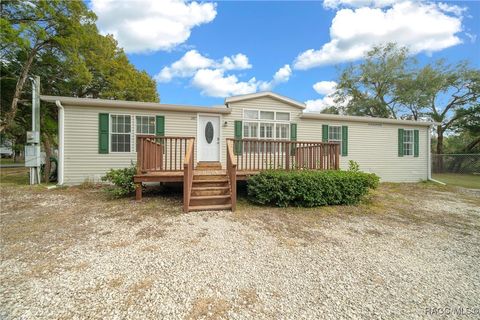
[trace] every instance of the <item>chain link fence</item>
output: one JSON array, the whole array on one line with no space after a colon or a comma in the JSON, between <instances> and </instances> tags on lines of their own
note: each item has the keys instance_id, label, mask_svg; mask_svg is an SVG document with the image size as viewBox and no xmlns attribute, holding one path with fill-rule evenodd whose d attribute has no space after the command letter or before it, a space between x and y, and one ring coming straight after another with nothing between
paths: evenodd
<instances>
[{"instance_id":1,"label":"chain link fence","mask_svg":"<svg viewBox=\"0 0 480 320\"><path fill-rule=\"evenodd\" d=\"M432 154L432 173L444 173L467 174L478 174L480 178L480 154Z\"/></svg>"}]
</instances>

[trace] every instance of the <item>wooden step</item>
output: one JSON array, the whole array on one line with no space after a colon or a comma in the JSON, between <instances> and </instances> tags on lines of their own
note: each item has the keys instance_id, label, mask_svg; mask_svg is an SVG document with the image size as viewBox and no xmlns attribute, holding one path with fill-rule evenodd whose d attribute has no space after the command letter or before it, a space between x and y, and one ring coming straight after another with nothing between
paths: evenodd
<instances>
[{"instance_id":1,"label":"wooden step","mask_svg":"<svg viewBox=\"0 0 480 320\"><path fill-rule=\"evenodd\" d=\"M229 210L233 207L231 207L231 203L227 203L229 204L213 205L203 205L193 206L189 206L189 211L205 211L209 210L213 211L220 210Z\"/></svg>"},{"instance_id":2,"label":"wooden step","mask_svg":"<svg viewBox=\"0 0 480 320\"><path fill-rule=\"evenodd\" d=\"M191 196L191 200L200 200L217 199L229 199L230 197L229 193L228 195L216 195L198 196Z\"/></svg>"},{"instance_id":3,"label":"wooden step","mask_svg":"<svg viewBox=\"0 0 480 320\"><path fill-rule=\"evenodd\" d=\"M231 203L231 198L229 194L227 195L216 195L196 196L192 196L190 199L190 206L207 206L218 205L227 204Z\"/></svg>"},{"instance_id":4,"label":"wooden step","mask_svg":"<svg viewBox=\"0 0 480 320\"><path fill-rule=\"evenodd\" d=\"M222 166L220 162L198 162L196 168L196 170L221 170L222 168Z\"/></svg>"},{"instance_id":5,"label":"wooden step","mask_svg":"<svg viewBox=\"0 0 480 320\"><path fill-rule=\"evenodd\" d=\"M224 187L228 186L228 179L224 179L222 180L194 180L193 183L193 187Z\"/></svg>"},{"instance_id":6,"label":"wooden step","mask_svg":"<svg viewBox=\"0 0 480 320\"><path fill-rule=\"evenodd\" d=\"M193 186L191 195L193 196L214 195L220 195L229 194L230 188L229 186L222 186L218 187L218 186L211 187L207 187L201 186L203 187L194 187Z\"/></svg>"},{"instance_id":7,"label":"wooden step","mask_svg":"<svg viewBox=\"0 0 480 320\"><path fill-rule=\"evenodd\" d=\"M201 180L222 180L227 179L227 176L225 174L213 175L195 174L194 175L193 179L194 181Z\"/></svg>"}]
</instances>

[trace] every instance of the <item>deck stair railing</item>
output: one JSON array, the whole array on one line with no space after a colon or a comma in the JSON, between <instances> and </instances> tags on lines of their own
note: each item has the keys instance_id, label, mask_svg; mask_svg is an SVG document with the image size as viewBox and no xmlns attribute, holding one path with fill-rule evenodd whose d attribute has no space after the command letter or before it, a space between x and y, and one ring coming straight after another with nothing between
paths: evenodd
<instances>
[{"instance_id":1,"label":"deck stair railing","mask_svg":"<svg viewBox=\"0 0 480 320\"><path fill-rule=\"evenodd\" d=\"M183 164L184 168L183 183L183 200L184 212L188 212L191 194L192 188L194 168L194 139L192 139L187 142L186 152Z\"/></svg>"},{"instance_id":2,"label":"deck stair railing","mask_svg":"<svg viewBox=\"0 0 480 320\"><path fill-rule=\"evenodd\" d=\"M237 194L236 187L237 164L236 159L234 152L233 140L227 140L227 169L226 167L227 175L229 180L230 188L231 203L232 207L231 210L235 212L236 206L236 198Z\"/></svg>"}]
</instances>

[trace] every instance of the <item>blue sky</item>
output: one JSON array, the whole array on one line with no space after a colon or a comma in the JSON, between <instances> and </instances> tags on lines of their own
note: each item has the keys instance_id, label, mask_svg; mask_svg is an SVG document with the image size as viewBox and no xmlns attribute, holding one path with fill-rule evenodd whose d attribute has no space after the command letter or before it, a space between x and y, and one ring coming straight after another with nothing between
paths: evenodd
<instances>
[{"instance_id":1,"label":"blue sky","mask_svg":"<svg viewBox=\"0 0 480 320\"><path fill-rule=\"evenodd\" d=\"M206 105L222 104L225 96L255 92L267 89L307 103L310 110L318 111L328 105L338 72L336 68L361 61L362 53L376 43L395 41L408 46L421 63L428 63L442 57L451 62L467 59L476 67L480 67L480 46L477 37L480 33L480 1L448 2L373 0L328 0L324 2L218 2L184 3L180 1L132 0L127 1L93 0L89 4L98 17L98 25L102 33L112 33L126 51L131 61L137 68L145 70L159 81L157 87L163 103Z\"/></svg>"}]
</instances>

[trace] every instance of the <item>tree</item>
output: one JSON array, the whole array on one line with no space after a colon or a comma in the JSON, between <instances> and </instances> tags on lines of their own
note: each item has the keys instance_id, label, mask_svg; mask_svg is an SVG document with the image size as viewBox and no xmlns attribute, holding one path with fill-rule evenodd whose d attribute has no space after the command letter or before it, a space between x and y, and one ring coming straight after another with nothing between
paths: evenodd
<instances>
[{"instance_id":1,"label":"tree","mask_svg":"<svg viewBox=\"0 0 480 320\"><path fill-rule=\"evenodd\" d=\"M452 130L457 134L453 138L457 138L464 141L460 143L454 143L453 146L455 148L452 153L480 153L480 103L471 108L467 110L463 109L458 110L457 113L458 121L452 126Z\"/></svg>"},{"instance_id":2,"label":"tree","mask_svg":"<svg viewBox=\"0 0 480 320\"><path fill-rule=\"evenodd\" d=\"M397 118L401 111L401 103L397 88L400 81L404 81L407 76L407 65L413 62L408 56L408 52L406 48L399 48L393 42L385 45L376 47L366 53L365 61L360 64L348 66L341 72L337 86L336 99L337 104L342 105L343 112L352 115L367 116L389 118Z\"/></svg>"},{"instance_id":3,"label":"tree","mask_svg":"<svg viewBox=\"0 0 480 320\"><path fill-rule=\"evenodd\" d=\"M423 89L428 103L425 106L427 110L427 115L434 121L438 123L436 128L437 138L437 143L436 154L444 154L443 144L443 140L445 132L458 124L461 119L474 114L479 103L480 95L480 70L476 70L469 67L468 63L463 62L453 65L446 65L442 59L431 65L427 65L420 71L423 75L425 85Z\"/></svg>"},{"instance_id":4,"label":"tree","mask_svg":"<svg viewBox=\"0 0 480 320\"><path fill-rule=\"evenodd\" d=\"M375 117L411 119L416 120L426 118L437 122L436 131L437 135L436 152L440 154L444 152L443 147L443 139L445 132L452 129L459 121L477 113L480 93L480 71L470 67L467 62L462 62L452 65L447 65L443 60L439 60L434 63L419 67L414 59L409 57L407 49L398 47L394 44L388 44L374 48L366 54L365 61L359 64L347 66L340 74L336 94L336 102L343 113L354 115L365 115Z\"/></svg>"},{"instance_id":5,"label":"tree","mask_svg":"<svg viewBox=\"0 0 480 320\"><path fill-rule=\"evenodd\" d=\"M135 69L113 37L100 35L95 24L95 15L87 9L83 2L63 0L45 1L2 1L1 6L2 16L0 21L2 27L1 34L2 40L0 47L3 59L0 60L1 72L1 129L5 135L19 144L23 144L25 140L25 131L30 129L31 87L25 84L29 75L37 75L41 77L41 94L112 99L118 99L159 102L155 81L146 72ZM51 147L56 144L57 118L57 109L55 105L42 104L41 111L42 143L49 159Z\"/></svg>"},{"instance_id":6,"label":"tree","mask_svg":"<svg viewBox=\"0 0 480 320\"><path fill-rule=\"evenodd\" d=\"M33 1L23 1L13 0L2 2L0 23L2 44L1 49L2 57L11 63L19 66L19 73L9 110L5 112L0 128L0 133L12 125L16 115L21 94L26 81L35 60L42 51L49 48L62 48L77 35L84 33L88 27L92 25L95 15L87 9L84 3L80 1L45 0Z\"/></svg>"},{"instance_id":7,"label":"tree","mask_svg":"<svg viewBox=\"0 0 480 320\"><path fill-rule=\"evenodd\" d=\"M158 101L158 97L155 87L155 82L144 72L137 71L129 62L123 50L119 49L115 40L110 36L104 37L99 34L95 24L96 17L93 12L89 11L83 1L55 0L41 0L37 1L3 1L1 7L1 36L2 40L1 51L4 60L18 68L18 75L15 88L9 110L2 103L2 110L4 114L0 128L0 132L12 126L16 115L21 94L28 76L39 60L55 62L69 73L70 87L76 86L75 96L105 97L131 100L136 99L143 101Z\"/></svg>"}]
</instances>

